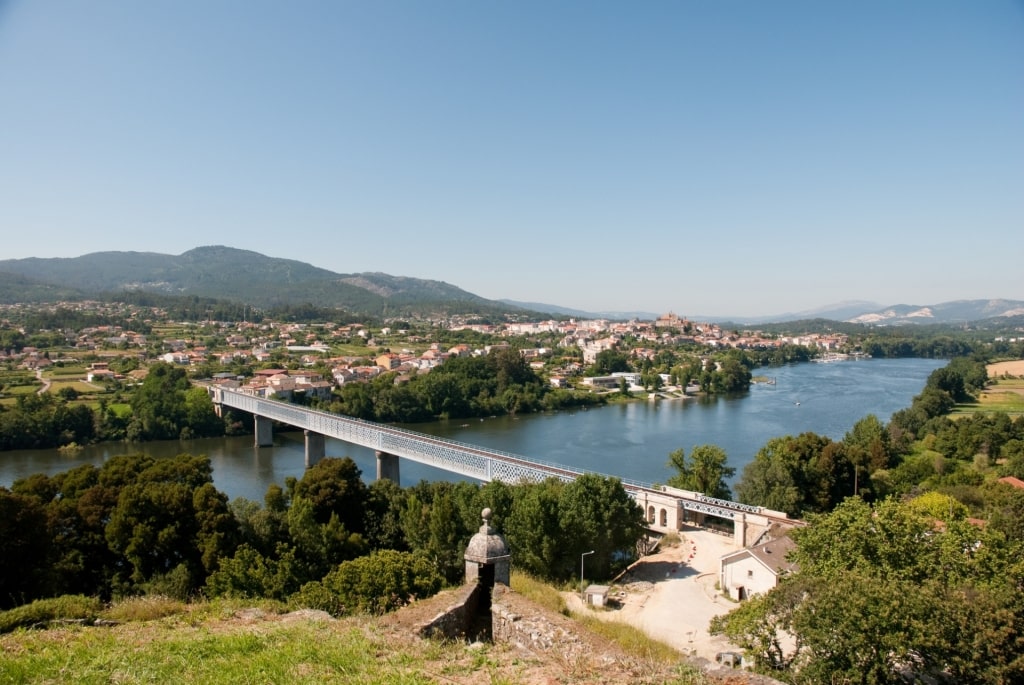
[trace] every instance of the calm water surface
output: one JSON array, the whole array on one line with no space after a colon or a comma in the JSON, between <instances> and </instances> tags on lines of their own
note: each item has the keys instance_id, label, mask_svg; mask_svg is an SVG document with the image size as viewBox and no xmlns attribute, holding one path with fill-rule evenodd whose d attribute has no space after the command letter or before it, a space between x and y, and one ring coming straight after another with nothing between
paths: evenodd
<instances>
[{"instance_id":1,"label":"calm water surface","mask_svg":"<svg viewBox=\"0 0 1024 685\"><path fill-rule=\"evenodd\" d=\"M682 447L688 454L695 445L714 444L724 449L738 474L770 438L810 431L839 440L860 419L871 413L886 423L894 412L909 406L933 370L947 364L943 360L897 359L802 364L759 369L755 374L775 378L775 385L754 385L750 391L736 397L634 402L581 411L407 425L410 429L578 468L648 482L663 482L673 473L666 465L669 453ZM144 452L158 458L184 453L205 454L211 458L216 486L231 498L242 497L260 501L270 483L282 484L289 475L300 479L304 469L304 445L302 432L278 432L273 447L254 448L252 436L190 441L169 441L133 445L113 443L88 447L71 456L52 450L0 452L0 485L10 486L14 480L36 473L56 474L84 463L99 465L114 455ZM326 448L328 456L352 456L369 480L376 474L374 451L328 438ZM402 459L400 468L403 486L426 480L458 480L462 477Z\"/></svg>"}]
</instances>

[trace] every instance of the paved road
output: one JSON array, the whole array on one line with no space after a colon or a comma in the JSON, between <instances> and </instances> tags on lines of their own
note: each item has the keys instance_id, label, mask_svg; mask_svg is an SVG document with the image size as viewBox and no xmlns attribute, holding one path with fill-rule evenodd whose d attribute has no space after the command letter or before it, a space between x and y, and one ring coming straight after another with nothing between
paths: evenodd
<instances>
[{"instance_id":1,"label":"paved road","mask_svg":"<svg viewBox=\"0 0 1024 685\"><path fill-rule=\"evenodd\" d=\"M705 530L688 529L682 533L684 539L681 545L645 558L634 567L629 576L622 578L615 588L625 590L621 608L606 611L594 610L593 615L605 620L619 620L638 627L652 637L671 645L682 652L714 661L715 655L722 651L741 651L719 636L709 636L707 629L711 617L729 612L737 604L718 594L714 587L719 573L719 560L723 555L736 549L731 536L727 537ZM575 593L567 593L566 599L573 611L590 611Z\"/></svg>"}]
</instances>

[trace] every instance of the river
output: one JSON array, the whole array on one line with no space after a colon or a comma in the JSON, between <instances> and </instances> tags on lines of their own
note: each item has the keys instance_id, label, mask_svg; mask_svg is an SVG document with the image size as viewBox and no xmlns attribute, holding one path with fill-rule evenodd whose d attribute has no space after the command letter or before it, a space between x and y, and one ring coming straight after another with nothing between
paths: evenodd
<instances>
[{"instance_id":1,"label":"river","mask_svg":"<svg viewBox=\"0 0 1024 685\"><path fill-rule=\"evenodd\" d=\"M586 410L409 425L405 428L581 469L647 482L663 482L673 473L666 465L669 453L682 447L688 454L695 445L714 444L724 448L738 476L769 438L810 431L839 440L860 419L872 413L886 423L894 412L909 406L933 370L947 364L942 360L908 359L873 359L824 363L807 363L758 369L754 374L774 378L775 384L755 384L749 392L732 397L707 397L622 403ZM15 480L36 473L56 474L87 462L98 465L116 455L143 452L159 458L185 453L204 454L211 459L215 485L231 498L240 497L261 501L270 483L283 484L287 476L301 478L304 468L304 445L302 432L277 432L274 447L254 448L252 436L188 441L169 441L138 444L110 443L86 447L71 455L55 450L25 450L0 453L0 485L10 486ZM352 456L368 480L375 475L376 461L372 450L329 439L326 444L327 456ZM458 480L462 477L402 459L400 468L403 486L426 480Z\"/></svg>"}]
</instances>

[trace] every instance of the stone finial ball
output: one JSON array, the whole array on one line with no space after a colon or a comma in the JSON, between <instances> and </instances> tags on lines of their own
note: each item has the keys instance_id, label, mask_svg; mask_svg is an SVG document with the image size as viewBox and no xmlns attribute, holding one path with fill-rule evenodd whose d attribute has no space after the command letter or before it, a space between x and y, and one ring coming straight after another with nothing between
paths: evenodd
<instances>
[{"instance_id":1,"label":"stone finial ball","mask_svg":"<svg viewBox=\"0 0 1024 685\"><path fill-rule=\"evenodd\" d=\"M489 521L492 515L492 512L490 508L484 508L481 515L482 517L485 521Z\"/></svg>"}]
</instances>

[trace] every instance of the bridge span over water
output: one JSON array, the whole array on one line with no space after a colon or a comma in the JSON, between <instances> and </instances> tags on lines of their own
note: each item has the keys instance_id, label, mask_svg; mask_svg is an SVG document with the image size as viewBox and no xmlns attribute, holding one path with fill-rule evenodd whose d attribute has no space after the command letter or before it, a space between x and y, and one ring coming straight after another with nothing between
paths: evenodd
<instances>
[{"instance_id":1,"label":"bridge span over water","mask_svg":"<svg viewBox=\"0 0 1024 685\"><path fill-rule=\"evenodd\" d=\"M377 478L386 478L399 482L399 459L404 458L485 482L494 480L506 482L539 481L552 477L568 482L588 472L567 466L539 461L522 456L381 424L316 410L215 386L209 386L208 390L215 405L244 411L254 415L256 447L273 446L272 421L303 429L305 437L305 458L307 469L325 456L325 438L329 437L375 450L377 461ZM707 516L733 522L733 533L736 543L741 546L751 544L772 524L796 525L801 522L790 519L783 513L736 502L708 497L700 493L619 478L626 490L642 508L649 527L662 532L681 529L685 523L704 524Z\"/></svg>"}]
</instances>

